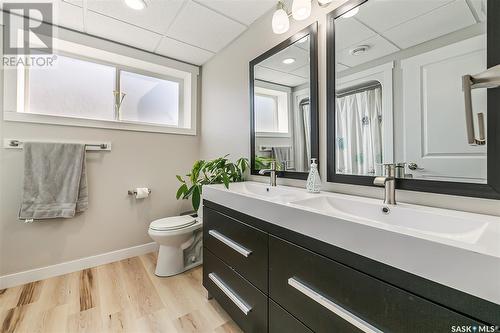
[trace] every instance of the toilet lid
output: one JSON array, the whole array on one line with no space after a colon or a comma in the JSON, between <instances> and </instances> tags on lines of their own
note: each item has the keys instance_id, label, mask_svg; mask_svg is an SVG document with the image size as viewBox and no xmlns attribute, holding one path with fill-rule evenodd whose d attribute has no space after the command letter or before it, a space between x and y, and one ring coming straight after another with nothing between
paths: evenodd
<instances>
[{"instance_id":1,"label":"toilet lid","mask_svg":"<svg viewBox=\"0 0 500 333\"><path fill-rule=\"evenodd\" d=\"M150 225L150 229L161 231L174 230L184 228L194 224L197 220L193 217L188 215L180 216L169 217L153 221Z\"/></svg>"}]
</instances>

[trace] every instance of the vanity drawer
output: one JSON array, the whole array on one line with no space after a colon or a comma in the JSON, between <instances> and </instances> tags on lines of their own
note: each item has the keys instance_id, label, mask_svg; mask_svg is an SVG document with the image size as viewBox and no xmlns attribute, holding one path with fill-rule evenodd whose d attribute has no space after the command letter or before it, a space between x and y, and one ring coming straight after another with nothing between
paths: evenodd
<instances>
[{"instance_id":1,"label":"vanity drawer","mask_svg":"<svg viewBox=\"0 0 500 333\"><path fill-rule=\"evenodd\" d=\"M269 300L269 333L281 333L285 332L290 333L311 333L313 332L302 323L278 305L278 304L271 300Z\"/></svg>"},{"instance_id":2,"label":"vanity drawer","mask_svg":"<svg viewBox=\"0 0 500 333\"><path fill-rule=\"evenodd\" d=\"M269 293L271 298L315 332L406 332L449 332L452 325L471 325L479 323L466 317L351 268L280 239L270 236L269 243Z\"/></svg>"},{"instance_id":3,"label":"vanity drawer","mask_svg":"<svg viewBox=\"0 0 500 333\"><path fill-rule=\"evenodd\" d=\"M207 207L204 207L203 215L204 227L204 246L208 248L214 254L239 273L261 290L267 294L268 290L268 281L267 277L268 261L268 237L267 233L262 232L239 221Z\"/></svg>"},{"instance_id":4,"label":"vanity drawer","mask_svg":"<svg viewBox=\"0 0 500 333\"><path fill-rule=\"evenodd\" d=\"M208 250L205 249L204 254L203 281L203 285L208 291L228 313L235 322L246 332L267 332L268 297L261 292L232 269L225 264Z\"/></svg>"}]
</instances>

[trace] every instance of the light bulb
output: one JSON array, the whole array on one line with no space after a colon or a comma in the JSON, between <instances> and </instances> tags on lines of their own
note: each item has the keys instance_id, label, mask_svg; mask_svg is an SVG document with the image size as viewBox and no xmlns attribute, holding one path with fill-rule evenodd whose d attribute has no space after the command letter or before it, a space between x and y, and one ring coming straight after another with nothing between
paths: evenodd
<instances>
[{"instance_id":1,"label":"light bulb","mask_svg":"<svg viewBox=\"0 0 500 333\"><path fill-rule=\"evenodd\" d=\"M282 34L288 31L289 27L289 20L288 15L285 10L281 8L281 9L276 10L274 14L273 13L272 24L272 28L274 33L277 34Z\"/></svg>"},{"instance_id":2,"label":"light bulb","mask_svg":"<svg viewBox=\"0 0 500 333\"><path fill-rule=\"evenodd\" d=\"M329 5L333 0L318 0L319 5L322 7Z\"/></svg>"},{"instance_id":3,"label":"light bulb","mask_svg":"<svg viewBox=\"0 0 500 333\"><path fill-rule=\"evenodd\" d=\"M294 0L292 4L292 15L295 20L302 20L306 19L310 16L311 12L311 0Z\"/></svg>"},{"instance_id":4,"label":"light bulb","mask_svg":"<svg viewBox=\"0 0 500 333\"><path fill-rule=\"evenodd\" d=\"M359 11L359 7L356 7L347 12L343 15L342 14L342 18L349 18L355 16Z\"/></svg>"},{"instance_id":5,"label":"light bulb","mask_svg":"<svg viewBox=\"0 0 500 333\"><path fill-rule=\"evenodd\" d=\"M295 59L293 58L287 58L283 60L282 63L285 64L291 64L295 62Z\"/></svg>"},{"instance_id":6,"label":"light bulb","mask_svg":"<svg viewBox=\"0 0 500 333\"><path fill-rule=\"evenodd\" d=\"M146 6L146 2L143 0L124 0L125 4L130 8L136 10L143 10Z\"/></svg>"}]
</instances>

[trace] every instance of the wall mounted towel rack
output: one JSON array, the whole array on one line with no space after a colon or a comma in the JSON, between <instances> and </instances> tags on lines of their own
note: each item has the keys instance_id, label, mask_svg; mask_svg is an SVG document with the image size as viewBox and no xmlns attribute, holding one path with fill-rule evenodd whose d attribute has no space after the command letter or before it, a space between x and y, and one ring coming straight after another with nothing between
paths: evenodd
<instances>
[{"instance_id":1,"label":"wall mounted towel rack","mask_svg":"<svg viewBox=\"0 0 500 333\"><path fill-rule=\"evenodd\" d=\"M70 141L66 142L65 140L65 143L74 143L85 144L86 151L111 151L111 142L105 142L101 143L95 142L80 142ZM4 143L3 146L4 148L17 149L22 149L24 144L25 143L21 140L15 139L4 139ZM50 141L42 141L34 140L32 141L43 142L52 142Z\"/></svg>"}]
</instances>

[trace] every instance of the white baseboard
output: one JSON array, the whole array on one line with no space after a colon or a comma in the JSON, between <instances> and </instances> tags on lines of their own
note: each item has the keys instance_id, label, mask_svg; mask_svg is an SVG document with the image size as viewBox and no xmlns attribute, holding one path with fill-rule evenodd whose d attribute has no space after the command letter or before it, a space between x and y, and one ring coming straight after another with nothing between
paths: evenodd
<instances>
[{"instance_id":1,"label":"white baseboard","mask_svg":"<svg viewBox=\"0 0 500 333\"><path fill-rule=\"evenodd\" d=\"M70 273L97 266L109 263L152 252L158 249L158 245L154 242L145 244L119 250L88 257L44 267L7 275L0 276L0 290L27 283L45 279L52 277Z\"/></svg>"}]
</instances>

